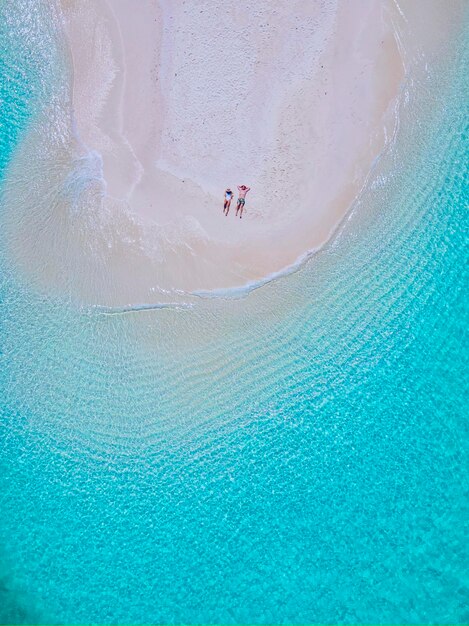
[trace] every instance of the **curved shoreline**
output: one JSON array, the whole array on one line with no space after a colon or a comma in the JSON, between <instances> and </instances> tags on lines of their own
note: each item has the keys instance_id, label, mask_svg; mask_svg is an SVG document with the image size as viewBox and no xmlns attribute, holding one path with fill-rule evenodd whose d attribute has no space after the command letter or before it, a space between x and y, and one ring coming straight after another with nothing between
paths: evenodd
<instances>
[{"instance_id":1,"label":"curved shoreline","mask_svg":"<svg viewBox=\"0 0 469 626\"><path fill-rule=\"evenodd\" d=\"M347 222L352 216L368 187L381 161L395 145L398 133L400 119L399 113L403 103L403 93L408 87L408 78L401 86L399 95L396 99L394 107L394 118L395 122L391 136L386 138L382 151L377 155L359 192L342 219L337 224L326 241L317 248L308 250L299 256L296 261L280 270L255 281L239 286L208 290L197 290L189 292L176 290L171 294L189 298L196 298L205 300L212 299L219 299L228 300L245 298L251 293L269 284L283 279L303 269L319 253L335 242L336 238L340 236ZM108 307L103 305L95 304L91 308L99 314L114 314L133 313L145 311L167 309L181 309L190 310L194 308L194 302L179 302L155 303L143 303L118 307Z\"/></svg>"},{"instance_id":2,"label":"curved shoreline","mask_svg":"<svg viewBox=\"0 0 469 626\"><path fill-rule=\"evenodd\" d=\"M49 143L47 121L38 123L35 133L24 140L11 170L24 176L27 163L39 159L44 175L34 188L8 198L12 211L8 226L14 261L40 290L64 292L78 303L122 309L130 303L171 304L175 298L239 297L296 270L334 238L355 206L378 162L396 138L404 56L412 68L422 55L420 38L414 36L413 18L405 21L391 0L383 4L375 0L360 4L362 13L350 15L350 6L340 0L338 12L310 5L301 27L316 24L307 41L319 44L318 52L309 56L294 46L299 42L291 15L278 16L272 31L260 32L269 10L267 2L252 28L242 13L231 18L244 37L253 27L260 38L250 71L277 80L261 46L271 36L286 49L278 60L285 64L280 91L259 85L259 75L249 89L247 126L255 127L266 115L270 124L257 130L242 149L249 161L249 141L255 143L251 165L254 173L259 151L265 150L263 165L248 197L246 219L224 218L220 198L215 198L204 180L180 179L157 166L170 157L198 168L207 167L206 156L193 157L200 140L223 142L223 134L215 118L205 125L188 102L190 88L214 87L201 101L208 111L222 98L208 77L199 74L223 58L223 50L198 59L199 67L181 62L204 49L205 38L168 50L163 38L177 36L168 13L160 24L154 3L143 2L139 11L129 14L130 0L116 0L110 10L106 0L77 2L69 0L62 7L73 66L70 73L72 110L64 109L64 124L69 124L70 140L58 145ZM185 42L185 28L196 28L199 17L188 8L187 15L174 15ZM178 76L185 71L196 74L195 85L187 74L181 77L183 88L189 90L186 100L179 95ZM256 99L267 96L261 89L270 89L266 111L255 110ZM233 154L224 152L217 170L233 167ZM291 67L289 54L301 54L308 67ZM230 99L233 129L239 121L236 107L245 105ZM225 15L210 17L205 39ZM192 138L176 134L189 121L193 128ZM144 171L134 180L134 155ZM169 133L175 132L174 153L168 150ZM176 81L161 85L176 67ZM271 138L279 145L272 157L268 146ZM153 48L146 55L145 43L151 40ZM177 151L186 148L187 158L181 159ZM377 32L370 34L369 23L375 24ZM351 41L358 49L348 50ZM375 38L385 32L387 39ZM162 4L159 11L170 10Z\"/></svg>"}]
</instances>

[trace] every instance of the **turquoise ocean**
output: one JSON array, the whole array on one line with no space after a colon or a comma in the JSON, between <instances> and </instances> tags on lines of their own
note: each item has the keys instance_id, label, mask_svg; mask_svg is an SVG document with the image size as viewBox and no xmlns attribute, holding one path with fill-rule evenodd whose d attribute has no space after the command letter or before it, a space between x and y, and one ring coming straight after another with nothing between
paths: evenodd
<instances>
[{"instance_id":1,"label":"turquoise ocean","mask_svg":"<svg viewBox=\"0 0 469 626\"><path fill-rule=\"evenodd\" d=\"M396 139L379 160L349 216L330 243L296 272L240 297L202 299L190 310L164 309L108 316L77 304L66 295L48 294L27 281L10 257L11 243L0 229L0 623L138 624L155 623L289 623L469 623L468 321L469 95L469 20L443 56L403 86ZM0 221L12 218L4 190L26 183L9 177L9 164L42 110L53 105L63 67L55 27L41 0L0 2ZM31 162L26 184L33 185L37 164Z\"/></svg>"}]
</instances>

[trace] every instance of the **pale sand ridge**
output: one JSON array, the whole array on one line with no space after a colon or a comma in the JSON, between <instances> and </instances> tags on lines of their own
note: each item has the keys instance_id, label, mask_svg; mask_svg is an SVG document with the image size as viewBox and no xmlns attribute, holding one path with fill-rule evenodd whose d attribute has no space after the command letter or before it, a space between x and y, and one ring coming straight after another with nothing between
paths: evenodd
<instances>
[{"instance_id":1,"label":"pale sand ridge","mask_svg":"<svg viewBox=\"0 0 469 626\"><path fill-rule=\"evenodd\" d=\"M159 224L159 240L170 238L177 253L162 267L160 287L190 290L237 286L283 268L309 249L320 246L326 240L360 188L372 162L384 143L384 123L393 124L393 119L384 117L404 75L393 32L379 0L364 0L359 3L299 2L280 5L267 0L256 2L198 2L196 7L184 3L140 1L137 11L133 0L85 1L66 9L74 17L66 24L74 62L74 108L78 132L87 146L102 155L108 196L128 201L130 209L143 220ZM244 223L238 223L221 213L223 189L245 182L251 186ZM96 77L101 77L101 93L95 94ZM90 19L96 24L94 33L87 27ZM83 51L99 50L94 57Z\"/></svg>"}]
</instances>

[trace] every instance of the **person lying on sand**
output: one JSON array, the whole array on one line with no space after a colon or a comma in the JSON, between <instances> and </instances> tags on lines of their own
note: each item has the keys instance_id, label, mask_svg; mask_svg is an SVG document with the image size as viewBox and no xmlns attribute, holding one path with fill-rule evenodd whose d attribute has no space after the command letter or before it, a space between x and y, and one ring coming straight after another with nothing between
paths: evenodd
<instances>
[{"instance_id":1,"label":"person lying on sand","mask_svg":"<svg viewBox=\"0 0 469 626\"><path fill-rule=\"evenodd\" d=\"M241 212L239 216L241 220L242 216L242 215L245 204L245 197L250 188L245 185L240 185L242 186L238 186L239 195L237 203L236 216L238 215L238 212Z\"/></svg>"},{"instance_id":2,"label":"person lying on sand","mask_svg":"<svg viewBox=\"0 0 469 626\"><path fill-rule=\"evenodd\" d=\"M223 212L224 212L226 216L228 215L232 198L233 198L233 193L229 187L225 191L225 199Z\"/></svg>"}]
</instances>

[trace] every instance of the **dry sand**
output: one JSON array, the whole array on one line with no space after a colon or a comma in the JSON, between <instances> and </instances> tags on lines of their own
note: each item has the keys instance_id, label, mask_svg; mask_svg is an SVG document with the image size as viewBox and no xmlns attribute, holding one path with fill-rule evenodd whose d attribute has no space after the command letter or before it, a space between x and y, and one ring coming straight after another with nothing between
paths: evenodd
<instances>
[{"instance_id":1,"label":"dry sand","mask_svg":"<svg viewBox=\"0 0 469 626\"><path fill-rule=\"evenodd\" d=\"M77 132L85 147L102 155L107 197L125 202L134 216L153 231L155 249L164 250L164 261L158 273L160 287L193 290L238 286L289 266L306 251L324 244L360 189L394 122L390 111L404 72L387 5L380 0L277 3L270 1L229 0L219 4L209 0L194 3L139 0L137 11L134 0L68 0L64 5L66 30L73 57L73 106ZM244 183L251 187L242 221L235 219L233 207L227 219L222 212L223 190Z\"/></svg>"}]
</instances>

